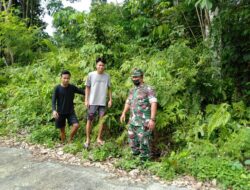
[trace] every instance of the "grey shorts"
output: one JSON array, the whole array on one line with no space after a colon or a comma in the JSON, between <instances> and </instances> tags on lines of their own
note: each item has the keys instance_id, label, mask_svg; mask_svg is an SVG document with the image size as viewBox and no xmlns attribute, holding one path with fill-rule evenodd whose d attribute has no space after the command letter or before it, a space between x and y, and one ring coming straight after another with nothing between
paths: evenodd
<instances>
[{"instance_id":1,"label":"grey shorts","mask_svg":"<svg viewBox=\"0 0 250 190\"><path fill-rule=\"evenodd\" d=\"M96 114L98 114L100 118L101 117L105 115L106 107L106 106L90 105L88 109L87 121L88 120L93 121L94 118Z\"/></svg>"}]
</instances>

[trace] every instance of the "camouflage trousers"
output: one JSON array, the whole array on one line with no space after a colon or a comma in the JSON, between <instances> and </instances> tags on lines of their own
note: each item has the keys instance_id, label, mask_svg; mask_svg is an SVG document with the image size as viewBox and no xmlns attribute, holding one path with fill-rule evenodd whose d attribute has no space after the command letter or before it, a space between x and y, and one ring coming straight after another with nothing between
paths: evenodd
<instances>
[{"instance_id":1,"label":"camouflage trousers","mask_svg":"<svg viewBox=\"0 0 250 190\"><path fill-rule=\"evenodd\" d=\"M150 156L151 151L150 148L152 136L152 131L150 131L144 127L142 126L135 126L130 124L128 130L128 138L129 144L132 150L133 155L141 155L139 156L143 159L148 159Z\"/></svg>"}]
</instances>

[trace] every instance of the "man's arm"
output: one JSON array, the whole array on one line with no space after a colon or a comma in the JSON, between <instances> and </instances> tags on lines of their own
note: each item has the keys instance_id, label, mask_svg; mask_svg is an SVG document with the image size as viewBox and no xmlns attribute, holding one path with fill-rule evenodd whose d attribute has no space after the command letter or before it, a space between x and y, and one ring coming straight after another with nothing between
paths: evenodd
<instances>
[{"instance_id":1,"label":"man's arm","mask_svg":"<svg viewBox=\"0 0 250 190\"><path fill-rule=\"evenodd\" d=\"M108 89L109 100L108 105L109 109L112 105L112 91L110 87Z\"/></svg>"},{"instance_id":2,"label":"man's arm","mask_svg":"<svg viewBox=\"0 0 250 190\"><path fill-rule=\"evenodd\" d=\"M85 91L85 105L88 109L89 105L89 101L90 87L88 86L86 86Z\"/></svg>"},{"instance_id":3,"label":"man's arm","mask_svg":"<svg viewBox=\"0 0 250 190\"><path fill-rule=\"evenodd\" d=\"M157 102L152 102L151 105L151 116L149 121L148 126L150 130L154 130L155 126L156 118L157 106Z\"/></svg>"},{"instance_id":4,"label":"man's arm","mask_svg":"<svg viewBox=\"0 0 250 190\"><path fill-rule=\"evenodd\" d=\"M79 87L74 86L75 88L75 93L76 93L80 94L85 95L85 90L83 89L77 88Z\"/></svg>"},{"instance_id":5,"label":"man's arm","mask_svg":"<svg viewBox=\"0 0 250 190\"><path fill-rule=\"evenodd\" d=\"M85 105L88 109L89 105L89 99L91 84L91 75L89 72L87 79L86 78L85 89Z\"/></svg>"},{"instance_id":6,"label":"man's arm","mask_svg":"<svg viewBox=\"0 0 250 190\"><path fill-rule=\"evenodd\" d=\"M148 96L151 107L151 116L148 124L148 128L151 130L154 130L155 126L156 119L157 105L157 100L156 95L154 89L153 90L150 86L148 89Z\"/></svg>"},{"instance_id":7,"label":"man's arm","mask_svg":"<svg viewBox=\"0 0 250 190\"><path fill-rule=\"evenodd\" d=\"M56 110L56 106L57 94L57 87L55 87L52 97L52 113L54 118L57 119L59 116Z\"/></svg>"},{"instance_id":8,"label":"man's arm","mask_svg":"<svg viewBox=\"0 0 250 190\"><path fill-rule=\"evenodd\" d=\"M155 120L156 116L157 108L157 102L152 102L151 105L151 119L154 120Z\"/></svg>"},{"instance_id":9,"label":"man's arm","mask_svg":"<svg viewBox=\"0 0 250 190\"><path fill-rule=\"evenodd\" d=\"M82 94L84 96L85 94L85 90L83 89L77 88L79 87L74 86L74 92L80 94ZM83 102L85 102L85 100L83 96Z\"/></svg>"},{"instance_id":10,"label":"man's arm","mask_svg":"<svg viewBox=\"0 0 250 190\"><path fill-rule=\"evenodd\" d=\"M124 109L120 118L120 122L123 123L121 122L125 122L126 116L126 112L130 109L130 105L126 102L124 108Z\"/></svg>"},{"instance_id":11,"label":"man's arm","mask_svg":"<svg viewBox=\"0 0 250 190\"><path fill-rule=\"evenodd\" d=\"M52 95L52 111L56 111L56 88L55 88Z\"/></svg>"},{"instance_id":12,"label":"man's arm","mask_svg":"<svg viewBox=\"0 0 250 190\"><path fill-rule=\"evenodd\" d=\"M126 111L127 113L130 108L132 95L132 90L130 90L127 100L126 100L124 108L122 114L120 118L120 122L123 123L121 122L125 122L126 116Z\"/></svg>"},{"instance_id":13,"label":"man's arm","mask_svg":"<svg viewBox=\"0 0 250 190\"><path fill-rule=\"evenodd\" d=\"M108 76L108 94L109 98L108 105L109 109L112 105L112 95L111 84L111 80L109 74Z\"/></svg>"}]
</instances>

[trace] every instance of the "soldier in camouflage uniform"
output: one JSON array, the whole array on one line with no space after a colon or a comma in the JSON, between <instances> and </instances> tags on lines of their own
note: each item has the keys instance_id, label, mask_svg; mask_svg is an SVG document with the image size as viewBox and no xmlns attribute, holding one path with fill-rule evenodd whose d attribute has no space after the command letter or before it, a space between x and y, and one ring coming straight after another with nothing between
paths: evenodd
<instances>
[{"instance_id":1,"label":"soldier in camouflage uniform","mask_svg":"<svg viewBox=\"0 0 250 190\"><path fill-rule=\"evenodd\" d=\"M145 160L150 157L150 144L152 133L155 127L155 119L157 108L157 99L154 90L143 82L143 74L142 70L138 69L134 69L132 73L132 80L135 86L133 89L131 89L128 97L126 101L125 106L120 119L121 122L125 122L125 115L128 110L130 110L129 127L128 131L129 143L131 148L134 155L140 155L141 159Z\"/></svg>"}]
</instances>

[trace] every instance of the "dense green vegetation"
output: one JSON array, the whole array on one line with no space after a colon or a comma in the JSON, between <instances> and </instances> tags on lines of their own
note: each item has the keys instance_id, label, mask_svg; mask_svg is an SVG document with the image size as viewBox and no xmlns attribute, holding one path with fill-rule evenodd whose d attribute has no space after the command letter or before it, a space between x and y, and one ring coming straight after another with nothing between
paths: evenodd
<instances>
[{"instance_id":1,"label":"dense green vegetation","mask_svg":"<svg viewBox=\"0 0 250 190\"><path fill-rule=\"evenodd\" d=\"M59 142L58 133L51 121L51 97L54 86L60 82L59 77L60 71L64 69L70 70L72 74L71 82L83 88L87 73L95 69L95 58L102 55L107 61L107 72L112 76L113 105L102 122L106 122L105 138L108 142L102 147L94 147L89 151L83 150L82 145L85 139L84 131L86 119L86 110L81 96L77 96L75 102L76 111L80 121L81 128L77 135L74 143L65 146L64 150L73 153L82 152L83 158L102 161L110 157L120 157L117 167L129 170L136 168L147 169L166 179L170 179L178 175L187 174L192 175L201 180L209 180L216 179L222 189L250 189L250 65L250 5L248 0L237 1L191 0L182 1L154 0L126 0L122 6L104 3L93 3L89 13L80 12L68 7L64 9L59 1L51 1L48 7L54 19L53 23L56 30L52 38L42 31L44 27L39 17L41 13L40 2L36 0L34 4L27 4L28 1L13 1L10 7L7 0L0 0L0 59L0 135L12 136L24 130L28 132L27 139L34 143L40 143L52 147ZM118 122L128 91L132 86L130 78L130 73L133 67L141 67L145 72L145 81L156 88L159 105L157 117L157 129L154 135L154 151L161 154L159 159L142 164L131 156L127 147L126 126ZM97 135L98 123L95 124L92 137Z\"/></svg>"}]
</instances>

